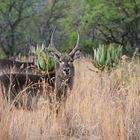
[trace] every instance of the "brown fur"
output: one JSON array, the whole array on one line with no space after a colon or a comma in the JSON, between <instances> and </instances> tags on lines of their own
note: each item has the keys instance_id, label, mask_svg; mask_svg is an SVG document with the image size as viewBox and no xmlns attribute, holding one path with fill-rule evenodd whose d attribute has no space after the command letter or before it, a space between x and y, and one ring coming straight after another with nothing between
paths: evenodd
<instances>
[{"instance_id":1,"label":"brown fur","mask_svg":"<svg viewBox=\"0 0 140 140\"><path fill-rule=\"evenodd\" d=\"M17 97L19 96L19 97L25 94L28 96L28 99L31 103L32 97L39 97L43 94L47 94L49 98L50 93L53 89L54 87L53 80L52 80L54 77L55 76L54 73L50 73L48 76L48 74L42 75L26 74L22 74L17 73L13 74L5 74L1 76L0 75L0 79L2 90L3 96L10 104L14 101L16 107L19 101ZM21 102L20 103L21 105Z\"/></svg>"},{"instance_id":2,"label":"brown fur","mask_svg":"<svg viewBox=\"0 0 140 140\"><path fill-rule=\"evenodd\" d=\"M65 59L60 62L64 63L63 65L59 63L59 64L56 65L56 71L55 76L56 74L55 81L55 89L56 97L57 101L61 101L63 99L65 100L67 98L67 94L68 90L70 91L72 89L73 85L74 73L74 69L73 62L70 62L70 59L68 58ZM64 68L68 68L70 69L70 73L67 75L66 76L63 70Z\"/></svg>"},{"instance_id":3,"label":"brown fur","mask_svg":"<svg viewBox=\"0 0 140 140\"><path fill-rule=\"evenodd\" d=\"M26 72L31 72L33 68L35 68L36 67L34 63L32 62L24 62L8 59L0 59L0 75L9 73L14 72L21 72L19 73Z\"/></svg>"},{"instance_id":4,"label":"brown fur","mask_svg":"<svg viewBox=\"0 0 140 140\"><path fill-rule=\"evenodd\" d=\"M53 57L56 62L57 60L55 71L55 76L56 74L55 81L55 92L57 101L61 102L62 100L66 100L68 95L68 90L70 91L72 89L73 85L74 74L74 70L73 61L78 58L79 58L80 54L79 42L80 38L78 31L77 34L77 41L75 46L73 50L67 55L66 54L64 55L59 52L55 47L53 40L53 36L56 28L54 28L54 32L53 30L51 37L50 44L51 49L47 50L52 57Z\"/></svg>"}]
</instances>

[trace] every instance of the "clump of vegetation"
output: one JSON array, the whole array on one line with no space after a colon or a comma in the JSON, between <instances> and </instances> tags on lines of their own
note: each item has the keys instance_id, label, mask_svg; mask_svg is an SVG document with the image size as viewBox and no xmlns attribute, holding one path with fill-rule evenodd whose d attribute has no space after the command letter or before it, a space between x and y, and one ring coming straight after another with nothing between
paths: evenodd
<instances>
[{"instance_id":1,"label":"clump of vegetation","mask_svg":"<svg viewBox=\"0 0 140 140\"><path fill-rule=\"evenodd\" d=\"M104 70L105 68L109 69L116 66L119 62L120 58L122 54L122 49L121 47L116 45L117 44L110 44L108 45L101 45L96 49L94 49L94 58L93 63L95 67L101 70Z\"/></svg>"},{"instance_id":2,"label":"clump of vegetation","mask_svg":"<svg viewBox=\"0 0 140 140\"><path fill-rule=\"evenodd\" d=\"M6 57L5 53L1 50L0 51L0 59L2 59Z\"/></svg>"},{"instance_id":3,"label":"clump of vegetation","mask_svg":"<svg viewBox=\"0 0 140 140\"><path fill-rule=\"evenodd\" d=\"M47 71L48 72L54 71L55 63L54 61L49 55L45 50L44 52L45 48L45 46L43 43L42 46L40 46L38 45L35 51L36 57L37 55L36 64L37 66L39 71L37 72L42 73L43 73Z\"/></svg>"},{"instance_id":4,"label":"clump of vegetation","mask_svg":"<svg viewBox=\"0 0 140 140\"><path fill-rule=\"evenodd\" d=\"M44 52L41 52L37 60L36 64L39 70L46 71L46 70L49 71L49 72L54 70L55 63L49 55L48 57L48 54Z\"/></svg>"}]
</instances>

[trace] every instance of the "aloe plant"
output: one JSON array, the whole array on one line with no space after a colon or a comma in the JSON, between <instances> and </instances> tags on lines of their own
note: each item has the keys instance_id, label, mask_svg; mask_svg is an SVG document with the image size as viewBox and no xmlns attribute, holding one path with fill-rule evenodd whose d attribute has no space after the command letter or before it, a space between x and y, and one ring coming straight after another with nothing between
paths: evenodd
<instances>
[{"instance_id":1,"label":"aloe plant","mask_svg":"<svg viewBox=\"0 0 140 140\"><path fill-rule=\"evenodd\" d=\"M111 44L107 45L98 45L100 46L96 49L92 49L94 50L94 58L93 62L94 66L98 68L99 69L103 70L104 68L108 68L115 67L119 62L119 58L120 60L122 50L120 46L116 46L116 44Z\"/></svg>"},{"instance_id":2,"label":"aloe plant","mask_svg":"<svg viewBox=\"0 0 140 140\"><path fill-rule=\"evenodd\" d=\"M31 48L32 50L31 51L35 54L36 54L37 57L36 64L38 68L38 72L41 73L43 73L47 71L49 72L54 70L55 64L54 60L49 56L47 52L44 51L45 47L45 46L43 43L40 47L38 44L36 48L31 47L33 48Z\"/></svg>"},{"instance_id":3,"label":"aloe plant","mask_svg":"<svg viewBox=\"0 0 140 140\"><path fill-rule=\"evenodd\" d=\"M54 69L55 63L53 59L46 53L45 52L41 52L38 56L38 58L36 64L39 70L46 71L53 71Z\"/></svg>"}]
</instances>

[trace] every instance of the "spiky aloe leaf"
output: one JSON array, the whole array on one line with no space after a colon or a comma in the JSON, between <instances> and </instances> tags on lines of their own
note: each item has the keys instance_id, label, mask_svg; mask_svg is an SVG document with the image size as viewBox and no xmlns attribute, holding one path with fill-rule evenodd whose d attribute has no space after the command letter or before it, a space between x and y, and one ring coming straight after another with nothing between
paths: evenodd
<instances>
[{"instance_id":1,"label":"spiky aloe leaf","mask_svg":"<svg viewBox=\"0 0 140 140\"><path fill-rule=\"evenodd\" d=\"M48 71L54 71L55 66L55 62L52 58L48 56L47 63L47 67Z\"/></svg>"},{"instance_id":2,"label":"spiky aloe leaf","mask_svg":"<svg viewBox=\"0 0 140 140\"><path fill-rule=\"evenodd\" d=\"M106 64L104 65L109 66L111 65L111 57L110 52L111 51L107 50L107 53Z\"/></svg>"},{"instance_id":3,"label":"spiky aloe leaf","mask_svg":"<svg viewBox=\"0 0 140 140\"><path fill-rule=\"evenodd\" d=\"M39 58L37 61L37 65L38 69L45 70L46 68L46 63L44 59L43 58Z\"/></svg>"},{"instance_id":4,"label":"spiky aloe leaf","mask_svg":"<svg viewBox=\"0 0 140 140\"><path fill-rule=\"evenodd\" d=\"M97 53L97 49L93 49L94 53L94 60L96 60Z\"/></svg>"},{"instance_id":5,"label":"spiky aloe leaf","mask_svg":"<svg viewBox=\"0 0 140 140\"><path fill-rule=\"evenodd\" d=\"M101 65L105 65L106 57L106 47L104 46L102 46L101 52L100 63Z\"/></svg>"}]
</instances>

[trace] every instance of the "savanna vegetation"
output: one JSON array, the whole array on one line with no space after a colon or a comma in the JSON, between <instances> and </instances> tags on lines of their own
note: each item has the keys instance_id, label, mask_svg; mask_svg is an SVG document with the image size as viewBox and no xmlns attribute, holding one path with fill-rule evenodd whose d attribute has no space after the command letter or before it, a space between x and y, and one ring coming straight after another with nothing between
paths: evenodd
<instances>
[{"instance_id":1,"label":"savanna vegetation","mask_svg":"<svg viewBox=\"0 0 140 140\"><path fill-rule=\"evenodd\" d=\"M63 51L67 51L72 48L75 42L76 38L76 31L79 31L81 40L80 45L84 53L92 53L92 48L97 48L101 44L106 44L115 43L123 46L124 53L132 54L133 50L140 47L139 43L140 37L140 4L139 0L128 0L118 1L112 0L108 1L102 0L96 1L98 0L71 0L67 1L63 0L40 0L36 1L30 0L20 0L22 1L14 0L1 0L0 7L0 45L2 53L9 56L15 56L21 53L25 55L28 51L30 46L44 43L47 48L49 44L50 35L54 27L58 27L57 28L55 36L55 41L56 45L59 49Z\"/></svg>"},{"instance_id":2,"label":"savanna vegetation","mask_svg":"<svg viewBox=\"0 0 140 140\"><path fill-rule=\"evenodd\" d=\"M79 46L82 53L82 57L74 62L75 70L74 85L65 103L61 107L60 111L57 115L58 104L50 104L49 100L45 99L41 96L35 108L31 110L23 109L18 109L0 98L0 140L69 140L140 140L140 60L139 56L140 44L140 0L134 0L75 0L0 0L0 58L5 58L25 60L29 60L31 56L35 57L37 67L39 70L35 72L40 74L52 71L55 63L44 50L48 49L50 45L50 39L52 31L56 28L54 36L54 44L58 50L64 53L64 56L74 48L78 32L80 36L80 42ZM2 91L0 86L0 97L2 97ZM121 57L125 55L127 57Z\"/></svg>"}]
</instances>

